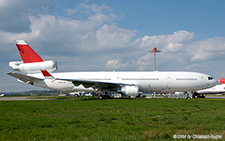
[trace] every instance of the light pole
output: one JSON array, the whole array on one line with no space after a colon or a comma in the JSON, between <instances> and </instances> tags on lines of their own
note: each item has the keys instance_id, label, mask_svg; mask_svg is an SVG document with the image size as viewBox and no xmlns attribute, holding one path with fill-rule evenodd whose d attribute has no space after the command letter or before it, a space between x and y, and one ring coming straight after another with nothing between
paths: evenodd
<instances>
[{"instance_id":1,"label":"light pole","mask_svg":"<svg viewBox=\"0 0 225 141\"><path fill-rule=\"evenodd\" d=\"M156 71L156 52L162 52L156 48L158 47L153 47L153 49L148 52L153 52L154 54L154 71Z\"/></svg>"},{"instance_id":2,"label":"light pole","mask_svg":"<svg viewBox=\"0 0 225 141\"><path fill-rule=\"evenodd\" d=\"M153 47L153 49L148 52L153 52L154 54L154 71L156 71L156 52L162 52L156 48L158 47ZM154 98L156 98L156 92L154 92L153 97Z\"/></svg>"}]
</instances>

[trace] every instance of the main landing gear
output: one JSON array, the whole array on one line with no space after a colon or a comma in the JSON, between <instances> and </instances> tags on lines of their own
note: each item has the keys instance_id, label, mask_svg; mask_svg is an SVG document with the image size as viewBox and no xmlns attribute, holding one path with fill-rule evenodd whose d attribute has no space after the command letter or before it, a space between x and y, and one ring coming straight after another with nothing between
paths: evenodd
<instances>
[{"instance_id":1,"label":"main landing gear","mask_svg":"<svg viewBox=\"0 0 225 141\"><path fill-rule=\"evenodd\" d=\"M101 93L98 97L98 99L106 99L110 98L110 97L107 92L101 92Z\"/></svg>"},{"instance_id":2,"label":"main landing gear","mask_svg":"<svg viewBox=\"0 0 225 141\"><path fill-rule=\"evenodd\" d=\"M200 98L205 98L205 95L204 94L200 94L196 92L193 93L193 98L197 98L195 97Z\"/></svg>"}]
</instances>

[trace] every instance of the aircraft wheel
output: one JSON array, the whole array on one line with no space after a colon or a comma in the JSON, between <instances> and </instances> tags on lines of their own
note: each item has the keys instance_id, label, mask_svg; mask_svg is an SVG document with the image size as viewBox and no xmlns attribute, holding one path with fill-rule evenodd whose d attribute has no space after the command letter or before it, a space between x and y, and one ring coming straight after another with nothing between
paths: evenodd
<instances>
[{"instance_id":1,"label":"aircraft wheel","mask_svg":"<svg viewBox=\"0 0 225 141\"><path fill-rule=\"evenodd\" d=\"M110 96L108 95L105 96L106 99L110 99Z\"/></svg>"},{"instance_id":2,"label":"aircraft wheel","mask_svg":"<svg viewBox=\"0 0 225 141\"><path fill-rule=\"evenodd\" d=\"M103 99L103 96L101 95L97 97L99 98L97 99Z\"/></svg>"},{"instance_id":3,"label":"aircraft wheel","mask_svg":"<svg viewBox=\"0 0 225 141\"><path fill-rule=\"evenodd\" d=\"M193 93L192 98L195 98L195 93Z\"/></svg>"},{"instance_id":4,"label":"aircraft wheel","mask_svg":"<svg viewBox=\"0 0 225 141\"><path fill-rule=\"evenodd\" d=\"M75 94L74 97L79 97L79 95L77 94Z\"/></svg>"}]
</instances>

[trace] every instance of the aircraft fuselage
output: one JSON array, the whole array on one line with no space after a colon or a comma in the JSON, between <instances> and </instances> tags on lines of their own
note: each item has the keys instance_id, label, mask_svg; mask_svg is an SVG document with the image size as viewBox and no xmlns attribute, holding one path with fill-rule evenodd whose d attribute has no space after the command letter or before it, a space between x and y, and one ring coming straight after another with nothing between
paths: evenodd
<instances>
[{"instance_id":1,"label":"aircraft fuselage","mask_svg":"<svg viewBox=\"0 0 225 141\"><path fill-rule=\"evenodd\" d=\"M216 85L216 81L210 76L206 74L194 72L160 72L156 71L152 72L139 72L125 71L123 72L72 72L56 73L52 73L53 78L59 78L60 80L45 80L45 83L34 83L34 85L41 87L49 88L54 89L62 89L62 91L65 87L68 91L74 91L77 89L79 91L83 90L88 91L87 88L80 86L74 86L72 82L61 80L63 79L85 80L90 81L97 81L115 83L129 85L134 85L139 87L139 91L144 92L173 92L180 91L184 92L191 91L195 91L212 87ZM31 75L36 77L43 78L43 75L39 74L34 74L36 75Z\"/></svg>"}]
</instances>

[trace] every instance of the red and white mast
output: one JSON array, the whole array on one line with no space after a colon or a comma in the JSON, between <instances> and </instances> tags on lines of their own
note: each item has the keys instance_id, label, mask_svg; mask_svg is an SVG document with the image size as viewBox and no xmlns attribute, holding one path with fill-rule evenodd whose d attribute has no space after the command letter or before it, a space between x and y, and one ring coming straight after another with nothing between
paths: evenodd
<instances>
[{"instance_id":1,"label":"red and white mast","mask_svg":"<svg viewBox=\"0 0 225 141\"><path fill-rule=\"evenodd\" d=\"M156 48L158 47L153 47L153 49L148 52L153 52L154 54L154 71L156 71L156 52L162 52Z\"/></svg>"}]
</instances>

